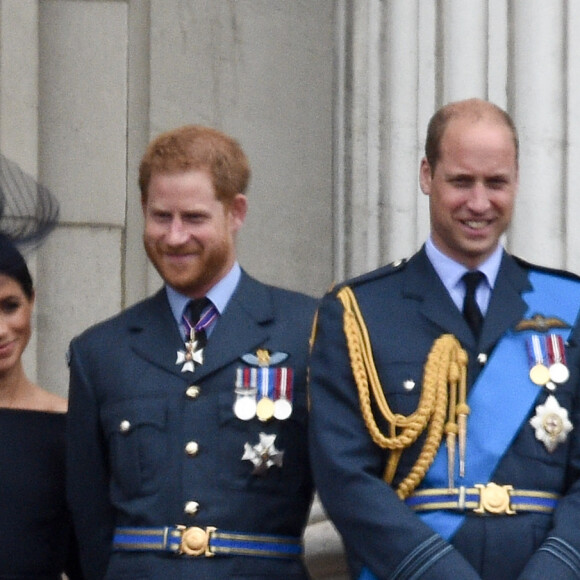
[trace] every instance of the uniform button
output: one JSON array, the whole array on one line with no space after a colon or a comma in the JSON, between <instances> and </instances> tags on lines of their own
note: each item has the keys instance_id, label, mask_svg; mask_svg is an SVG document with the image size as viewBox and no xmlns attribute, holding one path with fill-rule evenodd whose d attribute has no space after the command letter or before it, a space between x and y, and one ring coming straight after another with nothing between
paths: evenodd
<instances>
[{"instance_id":1,"label":"uniform button","mask_svg":"<svg viewBox=\"0 0 580 580\"><path fill-rule=\"evenodd\" d=\"M186 514L191 515L196 515L199 510L199 503L195 501L188 501L185 505L184 510Z\"/></svg>"},{"instance_id":2,"label":"uniform button","mask_svg":"<svg viewBox=\"0 0 580 580\"><path fill-rule=\"evenodd\" d=\"M186 392L186 396L191 399L195 399L199 396L200 392L200 387L199 387L195 385L192 385L187 388Z\"/></svg>"},{"instance_id":3,"label":"uniform button","mask_svg":"<svg viewBox=\"0 0 580 580\"><path fill-rule=\"evenodd\" d=\"M194 441L191 441L186 444L185 449L186 454L191 457L195 457L198 453L199 451L199 447L198 443Z\"/></svg>"},{"instance_id":4,"label":"uniform button","mask_svg":"<svg viewBox=\"0 0 580 580\"><path fill-rule=\"evenodd\" d=\"M120 432L125 433L126 433L131 429L131 425L130 421L126 420L121 421L121 422L119 426Z\"/></svg>"}]
</instances>

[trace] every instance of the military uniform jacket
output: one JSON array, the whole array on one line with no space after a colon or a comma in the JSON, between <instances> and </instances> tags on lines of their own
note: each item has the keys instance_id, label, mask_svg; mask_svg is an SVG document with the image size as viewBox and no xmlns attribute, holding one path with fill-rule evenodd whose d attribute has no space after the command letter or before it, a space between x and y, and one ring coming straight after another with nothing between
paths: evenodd
<instances>
[{"instance_id":1,"label":"military uniform jacket","mask_svg":"<svg viewBox=\"0 0 580 580\"><path fill-rule=\"evenodd\" d=\"M564 579L580 578L580 408L578 399L580 391L578 328L573 329L565 349L571 378L558 388L558 402L568 411L574 430L551 454L537 438L529 420L534 413L533 407L490 477L493 482L518 488L554 492L562 495L554 514L524 513L513 515L482 516L469 513L449 543L441 538L398 498L393 488L409 472L417 457L420 441L404 452L391 487L382 480L389 451L379 448L371 438L363 420L343 329L343 308L334 291L322 299L311 360L311 457L316 487L329 514L343 537L354 579L365 566L379 579L463 580L480 578L498 580L559 578ZM426 358L435 339L446 332L456 336L469 356L468 389L481 368L477 354L492 352L501 335L521 321L527 309L521 293L532 288L527 275L535 268L504 254L478 345L423 250L402 265L386 267L347 283L354 293L367 325L379 379L392 411L408 416L417 408ZM510 368L505 368L505 390L510 388ZM546 400L546 393L540 393L536 404Z\"/></svg>"},{"instance_id":2,"label":"military uniform jacket","mask_svg":"<svg viewBox=\"0 0 580 580\"><path fill-rule=\"evenodd\" d=\"M307 446L306 364L310 331L316 301L304 295L265 285L244 274L224 313L220 316L204 350L204 364L193 372L182 372L175 355L184 345L163 290L112 319L93 327L72 341L70 351L71 374L68 437L68 494L87 580L148 579L307 579L303 561L239 556L191 557L149 552L112 552L111 543L114 526L214 526L220 529L245 533L301 536L313 494ZM245 365L240 356L261 349L288 354L282 365L294 369L294 403L291 417L283 421L239 420L233 411L236 370ZM242 461L245 444L258 445L260 433L276 435L275 448L284 452L282 466L272 465L263 476L254 475L251 461ZM186 514L185 504L196 501L198 509L196 514ZM185 446L193 441L196 453L188 453Z\"/></svg>"}]
</instances>

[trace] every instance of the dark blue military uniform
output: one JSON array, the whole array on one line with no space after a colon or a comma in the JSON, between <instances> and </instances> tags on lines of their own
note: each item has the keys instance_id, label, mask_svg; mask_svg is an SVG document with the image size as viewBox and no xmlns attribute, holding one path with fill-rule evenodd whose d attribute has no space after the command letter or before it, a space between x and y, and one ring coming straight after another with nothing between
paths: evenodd
<instances>
[{"instance_id":1,"label":"dark blue military uniform","mask_svg":"<svg viewBox=\"0 0 580 580\"><path fill-rule=\"evenodd\" d=\"M463 522L449 539L443 539L397 496L394 490L416 461L424 437L404 450L391 487L382 479L389 452L374 443L361 414L361 409L343 326L343 307L334 290L325 297L319 311L311 362L311 457L316 485L326 509L344 539L354 579L365 569L381 580L400 578L439 580L476 579L503 580L552 578L565 579L580 578L580 352L578 326L573 327L565 350L570 378L556 389L556 397L574 427L552 452L536 437L537 431L530 423L536 407L548 399L550 392L537 386L538 399L529 409L491 474L490 480L501 486L540 491L540 495L560 496L555 511L523 510L519 513L479 514L466 508ZM498 341L524 318L527 308L523 295L532 290L529 274L537 269L504 254L478 344L428 259L423 249L406 263L384 268L349 282L366 324L380 383L392 412L410 416L418 406L426 358L435 340L443 334L454 334L468 354L468 390L494 353ZM500 388L511 390L515 371L508 362L502 374L504 381ZM498 409L507 405L501 394L493 404ZM388 435L388 425L379 419L379 427ZM551 272L557 280L566 274ZM565 322L575 326L574 318Z\"/></svg>"},{"instance_id":2,"label":"dark blue military uniform","mask_svg":"<svg viewBox=\"0 0 580 580\"><path fill-rule=\"evenodd\" d=\"M306 359L316 301L304 295L267 286L243 273L239 284L205 347L203 365L190 372L176 364L176 352L184 347L164 290L116 317L88 330L71 343L71 372L68 459L68 492L87 579L179 579L212 580L224 578L303 579L308 577L301 558L209 555L180 555L170 551L112 550L115 528L145 529L181 525L205 530L209 526L254 537L265 535L295 539L302 535L313 493L307 448ZM251 366L240 357L255 354L259 349L287 355L278 365L294 370L292 416L283 420L242 420L233 413L237 369ZM261 436L274 436L278 456L258 473L251 460L242 460L246 450L260 445Z\"/></svg>"}]
</instances>

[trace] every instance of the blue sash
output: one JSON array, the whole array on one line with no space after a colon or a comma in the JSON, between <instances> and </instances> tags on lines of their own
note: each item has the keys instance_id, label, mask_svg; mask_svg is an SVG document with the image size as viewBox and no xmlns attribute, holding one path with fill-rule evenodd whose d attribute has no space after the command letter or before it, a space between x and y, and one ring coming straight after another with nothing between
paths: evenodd
<instances>
[{"instance_id":1,"label":"blue sash","mask_svg":"<svg viewBox=\"0 0 580 580\"><path fill-rule=\"evenodd\" d=\"M476 483L486 483L512 442L542 389L530 381L526 344L526 339L530 333L509 330L502 337L470 391L468 402L470 409L468 423L469 435L464 478L460 478L456 466L455 481L464 486L471 487ZM575 280L557 276L544 272L533 271L528 276L534 290L523 297L528 305L526 319L538 313L551 317L557 317L573 327L580 307L580 283ZM446 540L452 538L463 522L465 515L442 510L417 514L423 521ZM437 455L422 484L421 488L447 488L447 451L445 445L441 445ZM566 339L570 333L571 328L557 328L549 331ZM359 576L359 580L377 580L366 567ZM510 387L506 389L506 372L510 373Z\"/></svg>"}]
</instances>

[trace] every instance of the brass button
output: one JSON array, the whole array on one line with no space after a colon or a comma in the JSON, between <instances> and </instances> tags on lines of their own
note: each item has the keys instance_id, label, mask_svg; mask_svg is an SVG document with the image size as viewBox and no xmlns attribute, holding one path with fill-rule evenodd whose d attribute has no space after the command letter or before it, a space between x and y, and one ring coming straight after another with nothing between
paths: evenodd
<instances>
[{"instance_id":1,"label":"brass button","mask_svg":"<svg viewBox=\"0 0 580 580\"><path fill-rule=\"evenodd\" d=\"M120 432L122 433L126 433L131 429L131 425L130 421L126 420L122 420L119 426Z\"/></svg>"},{"instance_id":2,"label":"brass button","mask_svg":"<svg viewBox=\"0 0 580 580\"><path fill-rule=\"evenodd\" d=\"M192 516L197 514L199 510L199 503L195 501L188 501L185 505L184 509L185 513Z\"/></svg>"},{"instance_id":3,"label":"brass button","mask_svg":"<svg viewBox=\"0 0 580 580\"><path fill-rule=\"evenodd\" d=\"M197 399L200 394L200 387L199 387L195 385L192 385L187 388L186 392L186 396L191 399Z\"/></svg>"},{"instance_id":4,"label":"brass button","mask_svg":"<svg viewBox=\"0 0 580 580\"><path fill-rule=\"evenodd\" d=\"M191 457L195 457L198 453L199 451L199 447L198 443L194 441L191 441L186 444L185 449L186 454Z\"/></svg>"}]
</instances>

